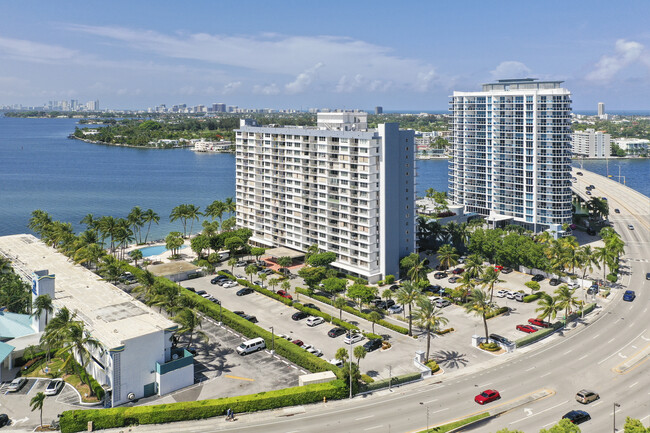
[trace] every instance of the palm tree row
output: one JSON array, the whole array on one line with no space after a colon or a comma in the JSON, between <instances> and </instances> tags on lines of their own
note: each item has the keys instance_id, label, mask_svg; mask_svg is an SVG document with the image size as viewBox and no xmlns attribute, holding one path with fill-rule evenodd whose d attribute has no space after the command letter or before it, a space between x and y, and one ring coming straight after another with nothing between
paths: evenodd
<instances>
[{"instance_id":1,"label":"palm tree row","mask_svg":"<svg viewBox=\"0 0 650 433\"><path fill-rule=\"evenodd\" d=\"M566 285L560 285L554 292L556 296L553 296L543 293L538 301L539 307L534 311L540 313L539 318L553 320L556 318L558 311L564 310L565 313L564 317L565 321L564 324L566 325L571 308L585 304L574 297L575 289L570 288Z\"/></svg>"}]
</instances>

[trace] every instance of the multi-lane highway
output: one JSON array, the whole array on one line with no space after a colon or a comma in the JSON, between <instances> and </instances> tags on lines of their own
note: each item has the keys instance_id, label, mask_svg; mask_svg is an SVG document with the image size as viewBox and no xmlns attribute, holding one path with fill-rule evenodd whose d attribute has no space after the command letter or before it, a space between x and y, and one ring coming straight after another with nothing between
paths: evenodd
<instances>
[{"instance_id":1,"label":"multi-lane highway","mask_svg":"<svg viewBox=\"0 0 650 433\"><path fill-rule=\"evenodd\" d=\"M176 431L209 432L219 430L242 432L349 432L411 432L484 411L494 411L535 395L544 397L518 406L468 431L479 432L494 432L505 427L526 432L536 432L559 421L562 415L573 409L584 409L591 414L592 420L580 426L583 432L612 432L614 403L621 405L616 410L617 427L621 429L626 415L641 419L646 425L650 424L650 284L644 277L650 271L650 200L637 192L604 177L580 169L583 174L574 186L583 190L585 185L594 184L594 196L607 197L611 210L610 220L626 243L622 283L625 287L636 291L637 297L633 302L622 302L622 289L613 290L613 300L604 308L596 310L589 319L551 337L514 353L499 356L483 364L389 391L385 390L370 396L358 396L351 400L239 416L235 423L219 419L155 426L139 426L134 431L171 432ZM502 399L482 407L473 402L474 395L486 388L495 388L501 392ZM601 394L601 399L585 406L575 402L574 395L584 387ZM458 351L475 350L468 345ZM627 229L631 223L635 230ZM621 214L614 213L616 207Z\"/></svg>"}]
</instances>

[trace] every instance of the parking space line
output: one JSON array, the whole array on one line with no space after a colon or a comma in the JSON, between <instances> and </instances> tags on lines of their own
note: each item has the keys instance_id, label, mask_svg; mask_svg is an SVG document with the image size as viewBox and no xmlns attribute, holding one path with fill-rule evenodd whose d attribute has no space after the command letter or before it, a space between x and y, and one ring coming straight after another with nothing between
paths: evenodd
<instances>
[{"instance_id":1,"label":"parking space line","mask_svg":"<svg viewBox=\"0 0 650 433\"><path fill-rule=\"evenodd\" d=\"M254 379L241 377L237 376L228 375L224 375L224 377L234 379L246 381L255 381Z\"/></svg>"}]
</instances>

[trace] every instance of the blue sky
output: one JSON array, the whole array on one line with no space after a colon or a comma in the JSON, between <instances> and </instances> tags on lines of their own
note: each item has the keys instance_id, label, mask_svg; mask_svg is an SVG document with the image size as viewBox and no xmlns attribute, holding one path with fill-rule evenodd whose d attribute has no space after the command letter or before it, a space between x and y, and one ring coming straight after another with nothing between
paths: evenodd
<instances>
[{"instance_id":1,"label":"blue sky","mask_svg":"<svg viewBox=\"0 0 650 433\"><path fill-rule=\"evenodd\" d=\"M479 90L481 83L500 78L531 77L562 80L573 93L574 110L595 110L597 102L604 101L608 110L650 109L650 29L647 24L650 1L554 1L532 2L510 1L320 1L166 1L54 2L50 1L0 2L0 105L19 103L33 105L59 99L99 100L104 108L142 108L159 104L209 104L218 102L245 107L297 108L323 107L340 108L370 108L381 104L385 110L447 110L448 96L455 90Z\"/></svg>"}]
</instances>

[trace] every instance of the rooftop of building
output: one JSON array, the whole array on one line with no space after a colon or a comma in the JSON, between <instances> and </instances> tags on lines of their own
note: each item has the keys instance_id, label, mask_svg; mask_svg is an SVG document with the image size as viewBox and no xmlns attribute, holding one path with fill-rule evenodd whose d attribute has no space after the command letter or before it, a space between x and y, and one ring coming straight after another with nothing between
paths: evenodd
<instances>
[{"instance_id":1,"label":"rooftop of building","mask_svg":"<svg viewBox=\"0 0 650 433\"><path fill-rule=\"evenodd\" d=\"M33 271L46 270L55 276L55 298L53 302L57 308L66 307L77 314L77 318L84 322L89 332L105 346L110 349L122 346L126 340L165 330L177 329L178 325L164 317L84 267L75 264L66 257L32 235L21 234L0 237L0 252L12 260L12 265Z\"/></svg>"},{"instance_id":2,"label":"rooftop of building","mask_svg":"<svg viewBox=\"0 0 650 433\"><path fill-rule=\"evenodd\" d=\"M171 262L148 266L147 269L151 272L156 276L164 276L175 275L183 272L194 271L200 268L199 267L191 263L184 261L173 261Z\"/></svg>"},{"instance_id":3,"label":"rooftop of building","mask_svg":"<svg viewBox=\"0 0 650 433\"><path fill-rule=\"evenodd\" d=\"M21 314L4 311L0 311L0 340L8 340L35 333L36 331L31 327L32 317L27 314Z\"/></svg>"}]
</instances>

